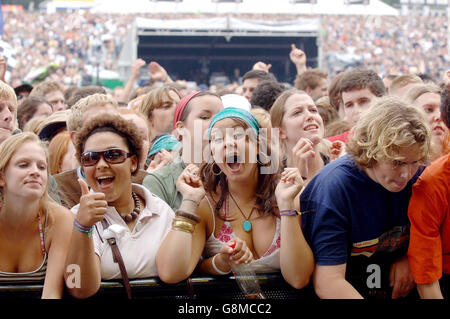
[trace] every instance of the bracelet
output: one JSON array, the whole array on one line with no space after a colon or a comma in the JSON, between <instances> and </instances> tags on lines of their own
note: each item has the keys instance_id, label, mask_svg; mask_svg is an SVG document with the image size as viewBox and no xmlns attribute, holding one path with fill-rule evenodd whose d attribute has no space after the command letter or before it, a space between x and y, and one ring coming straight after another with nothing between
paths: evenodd
<instances>
[{"instance_id":1,"label":"bracelet","mask_svg":"<svg viewBox=\"0 0 450 319\"><path fill-rule=\"evenodd\" d=\"M298 216L296 215L301 216L302 214L302 213L295 210L280 210L280 216Z\"/></svg>"},{"instance_id":2,"label":"bracelet","mask_svg":"<svg viewBox=\"0 0 450 319\"><path fill-rule=\"evenodd\" d=\"M81 224L75 219L73 224L75 229L82 233L87 234L89 238L91 237L94 227L95 226L88 227Z\"/></svg>"},{"instance_id":3,"label":"bracelet","mask_svg":"<svg viewBox=\"0 0 450 319\"><path fill-rule=\"evenodd\" d=\"M86 226L82 224L75 218L74 221L74 225L75 223L78 227L79 228L83 230L88 231L93 227L91 226Z\"/></svg>"},{"instance_id":4,"label":"bracelet","mask_svg":"<svg viewBox=\"0 0 450 319\"><path fill-rule=\"evenodd\" d=\"M172 229L182 231L184 232L191 233L191 235L194 231L195 225L190 222L183 220L177 218L179 217L177 217L173 220L172 225Z\"/></svg>"},{"instance_id":5,"label":"bracelet","mask_svg":"<svg viewBox=\"0 0 450 319\"><path fill-rule=\"evenodd\" d=\"M181 210L177 210L175 214L176 214L177 217L183 217L192 221L196 224L200 222L200 217L199 217L195 214L189 213L185 211Z\"/></svg>"},{"instance_id":6,"label":"bracelet","mask_svg":"<svg viewBox=\"0 0 450 319\"><path fill-rule=\"evenodd\" d=\"M221 275L225 275L230 273L231 272L231 268L230 271L226 272L222 271L219 269L217 267L215 263L215 258L219 255L217 254L213 256L211 264L214 270Z\"/></svg>"},{"instance_id":7,"label":"bracelet","mask_svg":"<svg viewBox=\"0 0 450 319\"><path fill-rule=\"evenodd\" d=\"M190 201L194 203L198 206L199 206L199 203L196 201L192 199L188 198L183 198L182 201Z\"/></svg>"}]
</instances>

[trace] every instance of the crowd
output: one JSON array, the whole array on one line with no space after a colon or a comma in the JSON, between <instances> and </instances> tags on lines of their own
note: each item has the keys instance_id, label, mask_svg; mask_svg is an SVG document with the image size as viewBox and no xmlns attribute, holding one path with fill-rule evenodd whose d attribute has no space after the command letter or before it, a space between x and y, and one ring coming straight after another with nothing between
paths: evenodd
<instances>
[{"instance_id":1,"label":"crowd","mask_svg":"<svg viewBox=\"0 0 450 319\"><path fill-rule=\"evenodd\" d=\"M130 78L124 87L113 91L100 86L80 87L56 77L30 86L17 86L11 81L0 81L0 283L43 283L42 298L61 298L64 291L76 298L87 298L98 293L102 280L122 279L129 299L133 294L128 279L159 277L164 283L178 283L198 273L224 277L244 264L256 273L280 272L286 282L296 289L311 287L318 298L366 298L389 299L448 298L450 283L449 235L450 193L450 70L430 69L427 74L413 75L401 68L383 77L375 66L350 69L333 76L322 70L307 68L307 55L292 44L289 58L297 70L296 78L289 88L277 81L268 64L258 60L242 77L242 84L219 91L181 88L155 60L152 65L153 83L138 88L136 81L143 61L134 61ZM81 62L89 47L79 47L76 53ZM5 61L0 59L0 79L4 79ZM73 283L74 264L81 270ZM36 52L47 60L50 53ZM96 21L108 25L108 17Z\"/></svg>"},{"instance_id":2,"label":"crowd","mask_svg":"<svg viewBox=\"0 0 450 319\"><path fill-rule=\"evenodd\" d=\"M58 12L54 14L47 14L39 12L5 13L5 31L2 39L11 44L16 51L17 65L13 70L11 82L13 86L24 80L29 72L34 68L47 66L51 63L57 63L59 67L54 77L60 79L67 85L80 85L83 75L93 73L99 63L105 70L117 70L118 65L117 61L126 36L136 16L158 19L198 19L215 17L210 14L130 14L126 15L108 14L97 15L82 10L81 12ZM334 16L306 16L321 18L321 28L323 36L321 46L323 57L329 53L344 54L354 54L362 58L362 62L365 67L372 69L381 75L393 74L428 73L437 78L449 63L446 59L448 26L446 17L433 17L431 22L429 17L389 16L376 17L372 16ZM240 14L239 18L259 20L290 20L302 17L301 15L260 15ZM406 55L398 55L399 51L409 53ZM331 65L328 73L335 73Z\"/></svg>"}]
</instances>

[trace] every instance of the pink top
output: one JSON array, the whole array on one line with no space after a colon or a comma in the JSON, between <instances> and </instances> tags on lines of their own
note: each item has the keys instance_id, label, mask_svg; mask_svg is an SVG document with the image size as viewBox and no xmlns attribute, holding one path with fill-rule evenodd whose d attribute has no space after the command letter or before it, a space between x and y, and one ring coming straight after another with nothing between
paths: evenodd
<instances>
[{"instance_id":1,"label":"pink top","mask_svg":"<svg viewBox=\"0 0 450 319\"><path fill-rule=\"evenodd\" d=\"M281 226L279 217L276 220L276 229L274 237L270 246L266 252L258 259L254 259L250 264L256 273L267 273L280 271L280 230ZM216 238L214 235L215 229L215 221L214 210L207 196L206 198L213 216L213 229L209 238L207 239L203 253L203 258L209 258L220 252L221 247L235 236L234 232L229 222L225 221ZM226 209L224 204L223 212L226 217Z\"/></svg>"}]
</instances>

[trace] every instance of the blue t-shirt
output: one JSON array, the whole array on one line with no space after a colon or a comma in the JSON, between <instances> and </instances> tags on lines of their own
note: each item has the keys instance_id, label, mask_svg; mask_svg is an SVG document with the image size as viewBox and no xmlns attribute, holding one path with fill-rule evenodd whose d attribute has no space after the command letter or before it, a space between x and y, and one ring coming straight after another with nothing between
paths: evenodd
<instances>
[{"instance_id":1,"label":"blue t-shirt","mask_svg":"<svg viewBox=\"0 0 450 319\"><path fill-rule=\"evenodd\" d=\"M346 271L346 278L363 296L366 288L374 288L389 289L389 275L390 265L397 259L406 254L409 240L409 222L407 214L409 200L411 195L412 185L423 170L422 167L402 191L395 193L388 190L368 177L349 156L343 156L323 168L309 183L301 195L302 222L304 234L314 254L316 265L336 265L347 264ZM368 278L371 283L367 284L368 277L378 271L380 275L380 281L375 277Z\"/></svg>"}]
</instances>

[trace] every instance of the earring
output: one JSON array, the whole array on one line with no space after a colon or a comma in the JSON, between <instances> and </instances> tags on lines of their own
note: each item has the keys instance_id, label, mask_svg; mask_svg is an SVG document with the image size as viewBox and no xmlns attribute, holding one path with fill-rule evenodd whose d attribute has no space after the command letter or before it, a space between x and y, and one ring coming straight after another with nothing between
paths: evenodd
<instances>
[{"instance_id":1,"label":"earring","mask_svg":"<svg viewBox=\"0 0 450 319\"><path fill-rule=\"evenodd\" d=\"M218 176L222 174L222 170L214 163L215 164L212 164L211 170L213 175L216 176ZM214 169L215 165L216 166L219 168L219 172L217 174Z\"/></svg>"}]
</instances>

